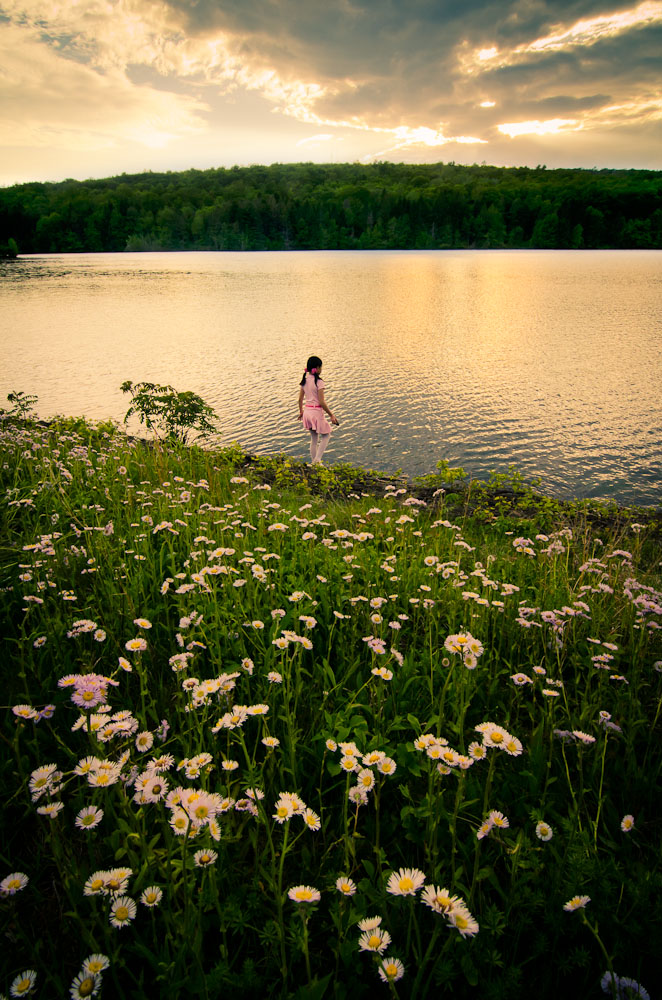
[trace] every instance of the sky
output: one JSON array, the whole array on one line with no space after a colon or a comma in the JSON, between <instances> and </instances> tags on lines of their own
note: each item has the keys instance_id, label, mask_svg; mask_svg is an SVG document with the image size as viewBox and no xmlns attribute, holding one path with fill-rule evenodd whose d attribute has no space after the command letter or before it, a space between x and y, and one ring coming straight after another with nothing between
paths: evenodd
<instances>
[{"instance_id":1,"label":"sky","mask_svg":"<svg viewBox=\"0 0 662 1000\"><path fill-rule=\"evenodd\" d=\"M291 162L445 162L560 167L625 167L662 169L662 0L615 4L605 0L0 0L0 186L32 181L109 177L129 173Z\"/></svg>"}]
</instances>

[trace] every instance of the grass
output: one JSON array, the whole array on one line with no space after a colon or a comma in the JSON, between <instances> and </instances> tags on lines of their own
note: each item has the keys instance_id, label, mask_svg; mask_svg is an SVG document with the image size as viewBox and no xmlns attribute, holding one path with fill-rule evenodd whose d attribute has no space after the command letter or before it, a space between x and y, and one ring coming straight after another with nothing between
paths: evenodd
<instances>
[{"instance_id":1,"label":"grass","mask_svg":"<svg viewBox=\"0 0 662 1000\"><path fill-rule=\"evenodd\" d=\"M515 475L486 484L459 484L451 469L415 484L346 466L312 469L284 457L254 458L236 448L214 451L136 442L110 426L63 419L48 425L6 418L1 423L0 557L4 655L2 868L0 989L5 995L216 998L232 990L245 997L360 998L379 990L402 997L427 997L446 989L458 997L599 996L603 974L612 973L610 995L644 995L623 979L652 987L658 981L662 883L660 823L661 594L660 512L586 503L564 504L539 496Z\"/></svg>"}]
</instances>

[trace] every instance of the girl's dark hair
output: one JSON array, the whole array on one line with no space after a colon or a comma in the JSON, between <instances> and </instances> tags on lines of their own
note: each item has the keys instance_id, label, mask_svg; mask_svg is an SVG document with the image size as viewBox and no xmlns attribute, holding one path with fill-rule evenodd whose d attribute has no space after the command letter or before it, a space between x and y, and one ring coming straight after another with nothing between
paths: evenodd
<instances>
[{"instance_id":1,"label":"girl's dark hair","mask_svg":"<svg viewBox=\"0 0 662 1000\"><path fill-rule=\"evenodd\" d=\"M316 356L310 356L307 361L306 366L300 385L305 386L306 376L308 372L312 373L312 369L318 369L314 374L315 384L317 384L319 377L319 368L322 366L322 360Z\"/></svg>"}]
</instances>

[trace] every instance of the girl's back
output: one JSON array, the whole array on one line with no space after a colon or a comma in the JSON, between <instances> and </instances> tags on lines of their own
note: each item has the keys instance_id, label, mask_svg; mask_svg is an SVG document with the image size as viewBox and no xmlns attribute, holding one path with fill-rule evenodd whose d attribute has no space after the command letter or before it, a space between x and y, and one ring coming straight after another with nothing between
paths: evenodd
<instances>
[{"instance_id":1,"label":"girl's back","mask_svg":"<svg viewBox=\"0 0 662 1000\"><path fill-rule=\"evenodd\" d=\"M324 389L325 385L322 379L318 376L316 381L315 376L309 372L306 372L304 391L304 395L305 405L310 405L319 406L319 389Z\"/></svg>"}]
</instances>

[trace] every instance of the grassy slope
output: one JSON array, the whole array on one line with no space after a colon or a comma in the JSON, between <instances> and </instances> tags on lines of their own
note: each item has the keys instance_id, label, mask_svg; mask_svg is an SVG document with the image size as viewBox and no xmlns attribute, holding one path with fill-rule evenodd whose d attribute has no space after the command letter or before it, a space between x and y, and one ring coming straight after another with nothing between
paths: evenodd
<instances>
[{"instance_id":1,"label":"grassy slope","mask_svg":"<svg viewBox=\"0 0 662 1000\"><path fill-rule=\"evenodd\" d=\"M6 792L1 873L26 872L29 885L0 903L11 948L2 958L0 990L24 969L35 968L43 995L63 995L89 953L108 954L105 996L217 996L230 986L246 995L364 996L372 991L377 957L358 950L357 920L379 913L406 970L398 995L420 997L451 983L456 995L515 996L596 995L609 958L617 973L654 985L660 924L660 588L659 512L540 499L516 477L507 484L405 483L347 467L311 470L289 459L153 447L69 421L49 426L3 423L0 561L2 567L5 713L1 771ZM170 828L174 807L135 798L149 759L165 753L176 759L164 781L224 799L215 821L182 838ZM104 690L112 713L126 709L136 729L104 740L75 726L81 713L58 678L92 673L118 681ZM402 867L421 869L427 883L460 896L481 930L464 938L442 913L386 891L389 873ZM87 877L121 864L132 869L125 893L138 904L136 920L121 930L109 925L110 897L83 894ZM346 798L357 773L346 772L330 740L384 752L397 768L390 776L367 764L368 802L359 808ZM93 787L73 769L85 756L116 763L122 777L108 787ZM63 774L62 787L31 802L29 774L52 761ZM272 819L284 792L297 793L321 823ZM486 746L477 726L490 722L515 737L512 753ZM476 664L453 652L447 637L465 633L480 641ZM287 890L300 883L322 892L311 912L288 899ZM237 705L264 706L233 729L217 725ZM432 734L439 752L455 751L446 774L419 741ZM104 810L98 827L77 829L75 816L89 804ZM138 900L149 884L163 889L163 903L152 912ZM19 703L37 712L53 703L53 718L23 719L9 710ZM507 817L508 825L476 836L492 809ZM563 904L577 893L592 897L586 909L564 913ZM345 899L334 887L340 875L351 877L358 891ZM208 870L195 865L195 852L206 848L218 855ZM47 802L64 803L54 820L34 812ZM138 731L155 740L150 752L135 745ZM535 836L540 820L554 830L549 842ZM251 814L249 788L265 792ZM635 816L631 833L620 829L625 814ZM126 649L137 638L146 643L143 652ZM195 769L200 752L212 758Z\"/></svg>"}]
</instances>

